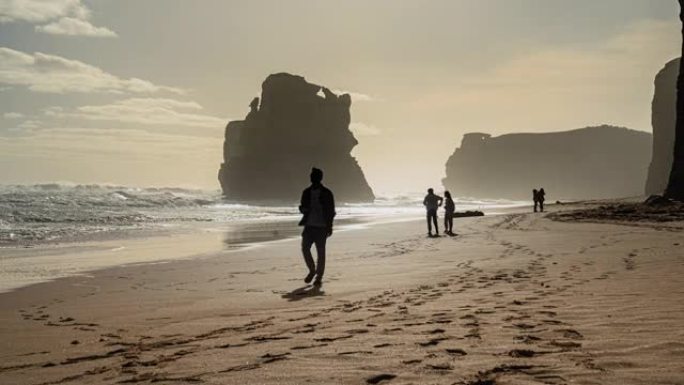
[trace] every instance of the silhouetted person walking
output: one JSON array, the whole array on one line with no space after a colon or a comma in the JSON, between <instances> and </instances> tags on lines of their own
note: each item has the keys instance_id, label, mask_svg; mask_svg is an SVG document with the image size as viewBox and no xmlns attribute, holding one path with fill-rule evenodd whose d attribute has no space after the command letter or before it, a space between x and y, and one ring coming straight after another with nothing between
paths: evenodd
<instances>
[{"instance_id":1,"label":"silhouetted person walking","mask_svg":"<svg viewBox=\"0 0 684 385\"><path fill-rule=\"evenodd\" d=\"M442 205L443 198L439 196L434 194L434 190L432 188L428 188L428 193L425 197L423 203L426 208L427 214L428 236L432 236L432 224L434 224L435 230L435 235L439 236L437 213L438 208Z\"/></svg>"},{"instance_id":2,"label":"silhouetted person walking","mask_svg":"<svg viewBox=\"0 0 684 385\"><path fill-rule=\"evenodd\" d=\"M544 208L545 194L544 188L541 188L538 192L538 200L539 204L540 212L544 212Z\"/></svg>"},{"instance_id":3,"label":"silhouetted person walking","mask_svg":"<svg viewBox=\"0 0 684 385\"><path fill-rule=\"evenodd\" d=\"M533 196L534 208L534 212L536 212L538 211L539 199L539 193L537 189L533 189Z\"/></svg>"},{"instance_id":4,"label":"silhouetted person walking","mask_svg":"<svg viewBox=\"0 0 684 385\"><path fill-rule=\"evenodd\" d=\"M445 234L453 236L454 235L453 230L453 220L455 209L455 204L449 191L445 191L444 194L445 197L444 202L445 215L444 220L445 230Z\"/></svg>"},{"instance_id":5,"label":"silhouetted person walking","mask_svg":"<svg viewBox=\"0 0 684 385\"><path fill-rule=\"evenodd\" d=\"M325 254L327 237L331 236L333 231L333 220L335 216L335 206L333 193L322 184L323 174L322 170L316 168L312 168L310 176L311 186L305 189L302 194L299 209L303 216L298 225L305 226L302 235L302 251L305 262L309 270L309 274L305 277L305 282L309 283L316 277L314 285L321 286L325 268ZM311 247L314 243L317 251L317 262L315 265L311 251Z\"/></svg>"}]
</instances>

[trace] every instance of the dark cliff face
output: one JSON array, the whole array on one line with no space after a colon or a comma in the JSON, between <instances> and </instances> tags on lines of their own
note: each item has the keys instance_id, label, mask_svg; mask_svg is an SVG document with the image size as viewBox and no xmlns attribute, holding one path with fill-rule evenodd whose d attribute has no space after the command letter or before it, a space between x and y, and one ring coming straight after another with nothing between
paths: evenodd
<instances>
[{"instance_id":1,"label":"dark cliff face","mask_svg":"<svg viewBox=\"0 0 684 385\"><path fill-rule=\"evenodd\" d=\"M662 194L666 189L672 165L675 135L676 105L676 86L680 63L680 59L674 59L666 64L664 68L657 74L654 84L655 88L652 106L653 150L653 155L649 170L645 191L647 195Z\"/></svg>"},{"instance_id":2,"label":"dark cliff face","mask_svg":"<svg viewBox=\"0 0 684 385\"><path fill-rule=\"evenodd\" d=\"M355 159L349 154L357 142L349 129L351 98L346 94L338 96L326 88L306 82L303 77L280 73L268 77L262 84L261 103L256 97L250 105L251 109L244 121L232 121L227 125L224 146L224 161L219 172L219 179L225 196L230 199L242 201L268 201L289 202L298 201L302 190L309 184L309 173L312 167L321 168L325 173L323 183L333 190L336 200L343 202L366 202L374 200L374 195Z\"/></svg>"},{"instance_id":3,"label":"dark cliff face","mask_svg":"<svg viewBox=\"0 0 684 385\"><path fill-rule=\"evenodd\" d=\"M598 126L563 132L535 134L510 134L497 137L479 133L465 135L461 145L449 159L446 165L446 177L443 181L444 187L459 196L486 198L502 198L531 201L533 188L545 188L548 200L637 196L642 194L651 152L651 134L613 126Z\"/></svg>"},{"instance_id":4,"label":"dark cliff face","mask_svg":"<svg viewBox=\"0 0 684 385\"><path fill-rule=\"evenodd\" d=\"M679 74L677 79L675 133L672 166L667 187L665 193L666 197L684 202L684 69L682 66L684 63L680 62ZM680 8L680 20L684 26L684 0L679 0ZM684 56L684 40L682 40L682 56ZM684 38L684 27L682 29L682 35Z\"/></svg>"}]
</instances>

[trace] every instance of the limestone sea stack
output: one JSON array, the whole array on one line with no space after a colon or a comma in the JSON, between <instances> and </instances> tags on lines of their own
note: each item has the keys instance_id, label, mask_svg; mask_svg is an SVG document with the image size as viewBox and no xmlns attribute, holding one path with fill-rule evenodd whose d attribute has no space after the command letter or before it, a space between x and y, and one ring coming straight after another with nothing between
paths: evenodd
<instances>
[{"instance_id":1,"label":"limestone sea stack","mask_svg":"<svg viewBox=\"0 0 684 385\"><path fill-rule=\"evenodd\" d=\"M332 189L338 202L370 202L374 200L374 194L356 160L350 153L358 143L349 128L351 99L348 94L337 95L325 87L309 83L303 77L284 73L269 75L262 85L261 99L255 97L250 104L251 110L244 120L229 122L226 128L223 152L224 161L220 168L218 177L224 194L227 199L244 202L294 202L299 200L301 192L309 183L309 174L312 167L318 167L324 171L324 184Z\"/></svg>"},{"instance_id":2,"label":"limestone sea stack","mask_svg":"<svg viewBox=\"0 0 684 385\"><path fill-rule=\"evenodd\" d=\"M676 84L679 73L680 59L674 59L666 64L664 68L657 74L654 83L655 87L652 105L653 153L645 189L646 195L660 195L665 191L669 179L673 158L675 135L676 109Z\"/></svg>"},{"instance_id":3,"label":"limestone sea stack","mask_svg":"<svg viewBox=\"0 0 684 385\"><path fill-rule=\"evenodd\" d=\"M444 187L457 196L484 198L503 198L519 200L532 200L532 189L543 187L547 194L547 200L593 198L610 198L636 196L642 195L651 153L651 133L604 125L562 132L544 133L525 133L511 134L495 137L482 133L471 133L464 136L460 148L457 148L446 164L446 176L443 180Z\"/></svg>"}]
</instances>

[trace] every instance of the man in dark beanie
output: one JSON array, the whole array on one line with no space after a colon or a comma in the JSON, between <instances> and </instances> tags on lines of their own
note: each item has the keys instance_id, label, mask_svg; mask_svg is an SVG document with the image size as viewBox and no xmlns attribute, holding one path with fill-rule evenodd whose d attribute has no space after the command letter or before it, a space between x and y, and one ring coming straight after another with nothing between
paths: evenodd
<instances>
[{"instance_id":1,"label":"man in dark beanie","mask_svg":"<svg viewBox=\"0 0 684 385\"><path fill-rule=\"evenodd\" d=\"M310 175L311 185L303 191L299 208L300 212L304 215L298 225L305 226L302 235L302 252L309 272L304 281L309 284L316 276L314 286L321 286L325 268L325 250L327 237L331 236L333 231L333 220L335 216L335 206L333 193L329 189L322 185L323 174L322 170L313 167ZM315 244L317 252L317 262L315 265L311 251L311 246Z\"/></svg>"}]
</instances>

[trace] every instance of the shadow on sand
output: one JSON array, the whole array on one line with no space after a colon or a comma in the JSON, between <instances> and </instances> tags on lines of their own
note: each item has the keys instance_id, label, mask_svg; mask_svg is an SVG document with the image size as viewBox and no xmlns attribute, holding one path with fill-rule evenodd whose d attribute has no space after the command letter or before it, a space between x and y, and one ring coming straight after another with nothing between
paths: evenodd
<instances>
[{"instance_id":1,"label":"shadow on sand","mask_svg":"<svg viewBox=\"0 0 684 385\"><path fill-rule=\"evenodd\" d=\"M286 299L291 302L296 301L302 300L308 298L323 296L325 295L325 292L321 290L321 287L309 285L301 287L281 296L284 299Z\"/></svg>"}]
</instances>

